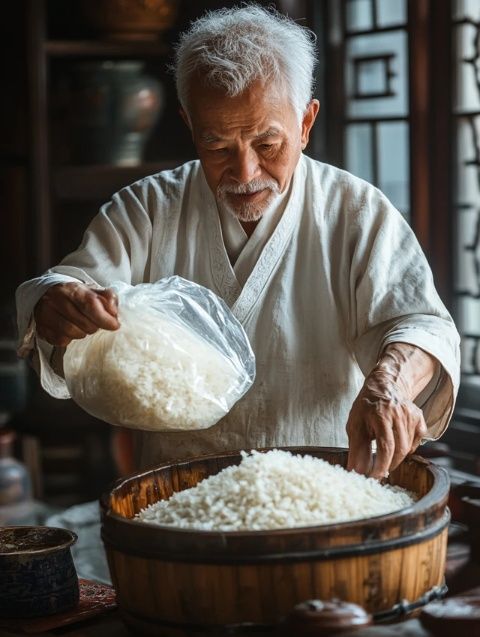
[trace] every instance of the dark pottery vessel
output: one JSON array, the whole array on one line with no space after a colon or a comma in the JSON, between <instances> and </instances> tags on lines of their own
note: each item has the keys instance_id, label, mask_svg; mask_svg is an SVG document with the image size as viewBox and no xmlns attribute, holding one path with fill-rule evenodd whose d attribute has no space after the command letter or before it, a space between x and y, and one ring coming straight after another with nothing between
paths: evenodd
<instances>
[{"instance_id":1,"label":"dark pottery vessel","mask_svg":"<svg viewBox=\"0 0 480 637\"><path fill-rule=\"evenodd\" d=\"M159 81L143 72L144 63L140 61L121 60L78 63L73 68L73 80L70 91L70 119L73 162L81 164L107 164L131 166L140 164L143 158L144 147L163 109L164 104L163 87Z\"/></svg>"},{"instance_id":2,"label":"dark pottery vessel","mask_svg":"<svg viewBox=\"0 0 480 637\"><path fill-rule=\"evenodd\" d=\"M282 637L289 637L293 635L300 637L329 637L368 626L372 623L372 616L365 611L361 606L336 599L329 600L309 600L295 606L293 610L287 617L283 624Z\"/></svg>"},{"instance_id":3,"label":"dark pottery vessel","mask_svg":"<svg viewBox=\"0 0 480 637\"><path fill-rule=\"evenodd\" d=\"M0 528L0 618L23 618L43 616L65 611L72 608L78 603L79 597L78 580L70 549L77 539L76 534L66 529L37 526L18 526Z\"/></svg>"},{"instance_id":4,"label":"dark pottery vessel","mask_svg":"<svg viewBox=\"0 0 480 637\"><path fill-rule=\"evenodd\" d=\"M473 596L454 597L428 604L422 611L420 615L420 621L423 627L437 637L475 637L480 635L480 596Z\"/></svg>"}]
</instances>

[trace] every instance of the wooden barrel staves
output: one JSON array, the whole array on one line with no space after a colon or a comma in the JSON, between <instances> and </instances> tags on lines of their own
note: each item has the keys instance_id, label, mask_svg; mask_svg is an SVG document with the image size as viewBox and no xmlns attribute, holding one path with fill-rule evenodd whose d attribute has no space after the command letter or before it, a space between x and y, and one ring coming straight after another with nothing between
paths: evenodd
<instances>
[{"instance_id":1,"label":"wooden barrel staves","mask_svg":"<svg viewBox=\"0 0 480 637\"><path fill-rule=\"evenodd\" d=\"M178 491L194 486L201 480L241 461L240 453L225 453L162 465L151 471L120 481L114 489L102 497L102 533L118 604L125 620L138 634L173 635L196 634L200 635L221 634L222 629L231 634L270 630L299 603L306 600L338 598L359 604L372 614L384 611L405 600L413 602L443 583L449 515L446 505L449 486L448 476L444 470L417 456L408 457L390 476L389 482L417 493L421 497L413 506L388 515L337 524L268 531L219 532L177 529L134 522L130 519L143 508ZM347 451L342 449L311 447L284 448L303 455L308 454L342 466L346 465Z\"/></svg>"}]
</instances>

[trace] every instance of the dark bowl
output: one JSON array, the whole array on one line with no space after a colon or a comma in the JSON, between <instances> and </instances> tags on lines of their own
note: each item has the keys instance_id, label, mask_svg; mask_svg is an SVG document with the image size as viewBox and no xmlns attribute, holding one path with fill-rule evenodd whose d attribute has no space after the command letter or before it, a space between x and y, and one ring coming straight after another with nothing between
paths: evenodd
<instances>
[{"instance_id":1,"label":"dark bowl","mask_svg":"<svg viewBox=\"0 0 480 637\"><path fill-rule=\"evenodd\" d=\"M77 539L76 533L60 528L35 526L0 527L0 618L23 618L43 616L65 611L72 608L78 603L79 597L78 580L70 549Z\"/></svg>"},{"instance_id":2,"label":"dark bowl","mask_svg":"<svg viewBox=\"0 0 480 637\"><path fill-rule=\"evenodd\" d=\"M425 606L420 615L420 621L423 627L432 633L436 637L475 637L480 635L480 596L461 596L444 599L446 600L434 602Z\"/></svg>"}]
</instances>

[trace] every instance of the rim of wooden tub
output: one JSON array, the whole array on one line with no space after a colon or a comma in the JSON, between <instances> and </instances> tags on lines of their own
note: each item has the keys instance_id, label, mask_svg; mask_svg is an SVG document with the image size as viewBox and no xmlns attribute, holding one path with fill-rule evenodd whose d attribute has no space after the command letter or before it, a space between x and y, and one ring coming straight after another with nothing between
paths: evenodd
<instances>
[{"instance_id":1,"label":"rim of wooden tub","mask_svg":"<svg viewBox=\"0 0 480 637\"><path fill-rule=\"evenodd\" d=\"M234 451L200 456L165 463L141 473L118 480L100 499L102 523L102 539L108 547L134 556L171 561L206 563L257 563L279 561L329 560L376 553L405 547L425 541L441 533L449 525L450 513L446 505L449 491L449 478L446 470L417 455L407 457L402 463L403 467L422 465L429 472L432 484L428 492L412 505L398 511L364 519L328 524L269 530L217 531L178 528L136 521L112 511L111 498L118 494L131 483L139 482L163 470L181 467L216 459L240 459L240 451ZM261 452L278 449L301 455L337 454L345 459L349 452L343 447L277 447L257 449ZM391 477L400 470L396 468Z\"/></svg>"}]
</instances>

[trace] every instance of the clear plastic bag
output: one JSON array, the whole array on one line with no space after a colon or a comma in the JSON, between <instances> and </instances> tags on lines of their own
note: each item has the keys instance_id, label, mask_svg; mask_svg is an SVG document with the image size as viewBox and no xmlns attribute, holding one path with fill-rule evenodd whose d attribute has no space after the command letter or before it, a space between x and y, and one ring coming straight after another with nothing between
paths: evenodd
<instances>
[{"instance_id":1,"label":"clear plastic bag","mask_svg":"<svg viewBox=\"0 0 480 637\"><path fill-rule=\"evenodd\" d=\"M84 339L71 341L64 355L65 380L72 398L87 412L112 424L153 431L191 430L208 428L218 422L249 389L255 379L255 358L244 330L224 302L208 289L177 276L173 276L155 283L130 286L124 283L114 283L111 287L118 293L120 329L114 331L100 330Z\"/></svg>"}]
</instances>

